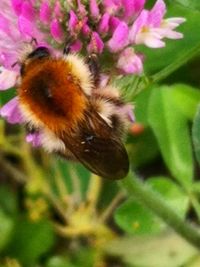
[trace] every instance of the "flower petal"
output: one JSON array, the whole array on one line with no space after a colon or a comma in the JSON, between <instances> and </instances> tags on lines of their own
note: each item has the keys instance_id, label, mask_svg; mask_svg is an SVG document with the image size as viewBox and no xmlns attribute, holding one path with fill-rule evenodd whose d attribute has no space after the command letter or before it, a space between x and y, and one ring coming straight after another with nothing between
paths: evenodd
<instances>
[{"instance_id":1,"label":"flower petal","mask_svg":"<svg viewBox=\"0 0 200 267\"><path fill-rule=\"evenodd\" d=\"M0 116L1 116L7 120L8 122L12 124L21 123L23 122L22 116L19 107L18 103L18 99L19 98L15 97L12 99L3 106L0 110Z\"/></svg>"},{"instance_id":2,"label":"flower petal","mask_svg":"<svg viewBox=\"0 0 200 267\"><path fill-rule=\"evenodd\" d=\"M100 36L97 32L92 32L90 43L89 43L87 48L89 53L100 53L98 54L102 53L104 46L104 44Z\"/></svg>"},{"instance_id":3,"label":"flower petal","mask_svg":"<svg viewBox=\"0 0 200 267\"><path fill-rule=\"evenodd\" d=\"M90 11L92 18L97 19L99 18L100 13L98 5L96 0L91 0L89 1Z\"/></svg>"},{"instance_id":4,"label":"flower petal","mask_svg":"<svg viewBox=\"0 0 200 267\"><path fill-rule=\"evenodd\" d=\"M133 49L129 47L130 48L127 48L123 51L120 54L117 64L117 66L123 73L128 74L141 74L143 70L143 65L142 58L141 56L136 54Z\"/></svg>"},{"instance_id":5,"label":"flower petal","mask_svg":"<svg viewBox=\"0 0 200 267\"><path fill-rule=\"evenodd\" d=\"M15 86L18 75L18 73L17 72L8 70L2 67L0 67L0 90L6 90L14 86Z\"/></svg>"},{"instance_id":6,"label":"flower petal","mask_svg":"<svg viewBox=\"0 0 200 267\"><path fill-rule=\"evenodd\" d=\"M57 0L54 6L53 13L57 19L62 19L64 14L63 13L61 5L62 4L58 1Z\"/></svg>"},{"instance_id":7,"label":"flower petal","mask_svg":"<svg viewBox=\"0 0 200 267\"><path fill-rule=\"evenodd\" d=\"M125 21L133 20L141 11L143 9L145 2L145 0L121 0L124 10L124 12L123 17Z\"/></svg>"},{"instance_id":8,"label":"flower petal","mask_svg":"<svg viewBox=\"0 0 200 267\"><path fill-rule=\"evenodd\" d=\"M31 133L27 134L26 139L27 142L32 144L33 147L38 147L42 145L41 138L41 134L38 132L34 132L36 133Z\"/></svg>"},{"instance_id":9,"label":"flower petal","mask_svg":"<svg viewBox=\"0 0 200 267\"><path fill-rule=\"evenodd\" d=\"M109 25L110 15L107 13L105 13L101 18L100 22L99 23L98 29L99 33L104 34L106 34L107 33L109 29Z\"/></svg>"},{"instance_id":10,"label":"flower petal","mask_svg":"<svg viewBox=\"0 0 200 267\"><path fill-rule=\"evenodd\" d=\"M39 13L40 21L45 24L46 24L50 23L51 17L51 8L48 2L49 1L43 1L41 5Z\"/></svg>"},{"instance_id":11,"label":"flower petal","mask_svg":"<svg viewBox=\"0 0 200 267\"><path fill-rule=\"evenodd\" d=\"M75 42L71 44L70 48L70 52L74 52L75 53L79 52L82 48L82 42L80 40L76 40Z\"/></svg>"},{"instance_id":12,"label":"flower petal","mask_svg":"<svg viewBox=\"0 0 200 267\"><path fill-rule=\"evenodd\" d=\"M59 19L55 19L51 22L50 27L51 34L55 40L59 43L62 42L64 34L63 33L62 27L61 26L58 20Z\"/></svg>"},{"instance_id":13,"label":"flower petal","mask_svg":"<svg viewBox=\"0 0 200 267\"><path fill-rule=\"evenodd\" d=\"M136 38L137 34L138 34L142 31L143 27L148 25L148 23L149 11L145 10L143 10L133 24L130 29L129 34L129 39L130 43L135 43Z\"/></svg>"},{"instance_id":14,"label":"flower petal","mask_svg":"<svg viewBox=\"0 0 200 267\"><path fill-rule=\"evenodd\" d=\"M149 13L149 24L151 24L151 26L155 27L159 27L164 16L166 12L166 6L163 0L157 0L151 11Z\"/></svg>"},{"instance_id":15,"label":"flower petal","mask_svg":"<svg viewBox=\"0 0 200 267\"><path fill-rule=\"evenodd\" d=\"M128 25L124 22L122 21L117 27L113 34L112 38L108 41L108 47L111 52L117 52L121 50L127 45L128 45L128 41L129 29Z\"/></svg>"},{"instance_id":16,"label":"flower petal","mask_svg":"<svg viewBox=\"0 0 200 267\"><path fill-rule=\"evenodd\" d=\"M21 8L24 1L22 0L11 0L12 6L16 14L19 15L21 12Z\"/></svg>"},{"instance_id":17,"label":"flower petal","mask_svg":"<svg viewBox=\"0 0 200 267\"><path fill-rule=\"evenodd\" d=\"M19 14L25 17L25 18L31 21L32 20L34 20L35 15L35 11L32 4L29 2L27 1L23 3L21 9L21 13Z\"/></svg>"},{"instance_id":18,"label":"flower petal","mask_svg":"<svg viewBox=\"0 0 200 267\"><path fill-rule=\"evenodd\" d=\"M76 32L76 28L78 24L78 18L74 11L72 10L70 10L69 15L69 20L67 24L68 24L68 27L70 31L72 34Z\"/></svg>"}]
</instances>

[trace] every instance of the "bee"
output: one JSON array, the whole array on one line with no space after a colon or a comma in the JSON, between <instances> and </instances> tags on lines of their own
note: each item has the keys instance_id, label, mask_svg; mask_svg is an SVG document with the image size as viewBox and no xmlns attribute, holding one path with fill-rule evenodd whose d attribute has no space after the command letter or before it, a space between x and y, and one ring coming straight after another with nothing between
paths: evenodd
<instances>
[{"instance_id":1,"label":"bee","mask_svg":"<svg viewBox=\"0 0 200 267\"><path fill-rule=\"evenodd\" d=\"M21 73L20 82L17 90L19 99L19 106L25 122L32 129L40 133L42 146L49 152L58 154L66 159L80 162L88 169L92 172L102 177L114 180L123 178L127 175L129 168L129 161L127 153L122 140L127 127L128 120L126 115L121 111L126 105L122 100L117 90L108 84L100 88L98 79L99 75L98 59L95 54L90 55L85 61L80 55L71 53L65 49L65 52L59 57L53 56L50 50L45 47L39 46L26 55L21 62Z\"/></svg>"}]
</instances>

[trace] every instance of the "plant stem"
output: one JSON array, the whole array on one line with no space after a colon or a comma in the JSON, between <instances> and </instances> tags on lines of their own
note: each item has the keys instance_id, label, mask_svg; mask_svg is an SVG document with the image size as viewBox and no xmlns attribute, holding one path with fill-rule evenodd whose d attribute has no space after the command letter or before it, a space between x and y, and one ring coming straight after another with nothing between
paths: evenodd
<instances>
[{"instance_id":1,"label":"plant stem","mask_svg":"<svg viewBox=\"0 0 200 267\"><path fill-rule=\"evenodd\" d=\"M193 48L189 51L183 54L173 62L169 65L160 71L149 77L145 76L140 79L132 78L130 78L130 80L127 85L129 93L127 93L127 98L130 102L131 101L135 98L134 97L154 83L156 83L164 79L190 60L196 55L200 53L200 47L198 44L197 46Z\"/></svg>"},{"instance_id":2,"label":"plant stem","mask_svg":"<svg viewBox=\"0 0 200 267\"><path fill-rule=\"evenodd\" d=\"M143 183L136 177L132 174L129 174L127 178L126 178L120 182L122 186L126 189L128 193L139 201L143 205L150 209L168 225L173 228L176 232L184 238L190 243L199 249L200 247L200 233L199 229L190 223L185 221L179 216L176 213L171 207L167 205L165 201L159 195L152 191L150 187Z\"/></svg>"},{"instance_id":3,"label":"plant stem","mask_svg":"<svg viewBox=\"0 0 200 267\"><path fill-rule=\"evenodd\" d=\"M151 77L150 76L151 83L155 83L161 80L162 80L168 76L180 67L186 63L191 59L197 54L200 53L200 46L198 45L197 45L189 51L185 53L182 54L177 60L166 67L159 72L155 74Z\"/></svg>"},{"instance_id":4,"label":"plant stem","mask_svg":"<svg viewBox=\"0 0 200 267\"><path fill-rule=\"evenodd\" d=\"M113 199L109 205L106 209L102 214L99 219L100 222L103 223L107 221L112 214L112 213L116 207L120 202L121 201L123 200L125 196L125 192L124 191L122 192L117 193L117 194Z\"/></svg>"},{"instance_id":5,"label":"plant stem","mask_svg":"<svg viewBox=\"0 0 200 267\"><path fill-rule=\"evenodd\" d=\"M102 184L102 178L94 174L91 174L90 180L89 182L88 189L86 195L86 202L88 206L92 213L96 207L97 201L98 201L101 190Z\"/></svg>"},{"instance_id":6,"label":"plant stem","mask_svg":"<svg viewBox=\"0 0 200 267\"><path fill-rule=\"evenodd\" d=\"M20 183L24 184L27 180L26 176L11 164L7 161L0 155L0 167L1 171L5 172L6 174L10 176L15 180Z\"/></svg>"}]
</instances>

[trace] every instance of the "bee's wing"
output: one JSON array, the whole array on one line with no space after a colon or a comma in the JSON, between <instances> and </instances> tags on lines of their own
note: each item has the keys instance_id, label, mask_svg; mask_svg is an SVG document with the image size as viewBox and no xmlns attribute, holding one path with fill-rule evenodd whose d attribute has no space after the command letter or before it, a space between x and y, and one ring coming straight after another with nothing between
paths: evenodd
<instances>
[{"instance_id":1,"label":"bee's wing","mask_svg":"<svg viewBox=\"0 0 200 267\"><path fill-rule=\"evenodd\" d=\"M127 175L129 167L129 162L127 153L125 148L122 142L119 137L112 133L109 133L110 129L107 125L98 118L97 119L93 117L91 121L95 119L95 123L88 127L88 122L86 128L84 125L76 138L70 137L66 137L61 137L66 146L82 164L92 172L96 174L105 178L112 179L122 179ZM104 127L104 129L96 129L99 127ZM103 134L100 133L103 131Z\"/></svg>"}]
</instances>

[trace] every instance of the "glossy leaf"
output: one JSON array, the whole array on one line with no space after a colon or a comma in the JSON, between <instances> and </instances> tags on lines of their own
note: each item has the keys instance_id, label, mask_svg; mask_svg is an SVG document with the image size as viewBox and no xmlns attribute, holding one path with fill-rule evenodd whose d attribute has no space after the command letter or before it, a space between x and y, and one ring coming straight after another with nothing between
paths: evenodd
<instances>
[{"instance_id":1,"label":"glossy leaf","mask_svg":"<svg viewBox=\"0 0 200 267\"><path fill-rule=\"evenodd\" d=\"M188 85L182 84L176 84L178 85L173 85L172 92L174 103L177 107L183 114L183 115L187 117L188 119L193 120L194 116L196 112L197 107L200 101L200 91Z\"/></svg>"},{"instance_id":2,"label":"glossy leaf","mask_svg":"<svg viewBox=\"0 0 200 267\"><path fill-rule=\"evenodd\" d=\"M150 100L149 107L149 123L153 130L158 142L164 160L167 166L170 170L173 176L177 179L183 184L187 185L191 183L193 176L193 161L192 150L189 131L186 118L179 110L174 102L173 97L172 88L166 87L159 88L155 88L152 93Z\"/></svg>"},{"instance_id":3,"label":"glossy leaf","mask_svg":"<svg viewBox=\"0 0 200 267\"><path fill-rule=\"evenodd\" d=\"M164 226L159 219L155 216L147 209L142 206L134 200L130 199L124 203L116 210L114 218L115 218L115 222L126 232L130 234L146 234L155 233L161 230Z\"/></svg>"}]
</instances>

